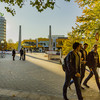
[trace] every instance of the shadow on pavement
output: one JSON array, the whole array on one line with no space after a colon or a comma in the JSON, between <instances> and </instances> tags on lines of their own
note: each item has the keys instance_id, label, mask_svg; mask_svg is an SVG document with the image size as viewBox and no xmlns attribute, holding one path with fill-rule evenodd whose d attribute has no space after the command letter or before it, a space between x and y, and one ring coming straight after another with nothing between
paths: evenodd
<instances>
[{"instance_id":1,"label":"shadow on pavement","mask_svg":"<svg viewBox=\"0 0 100 100\"><path fill-rule=\"evenodd\" d=\"M60 61L58 60L55 61L51 60L47 60L40 58L28 55L25 55L31 57L32 58L41 60L54 63L59 64L60 64Z\"/></svg>"},{"instance_id":2,"label":"shadow on pavement","mask_svg":"<svg viewBox=\"0 0 100 100\"><path fill-rule=\"evenodd\" d=\"M31 93L35 93L40 94L53 96L62 97L62 89L64 81L64 76L59 75L40 66L36 64L32 63L28 61L20 61L18 56L17 55L15 61L12 61L12 56L10 55L6 55L6 59L5 57L1 62L0 60L0 88L3 89L13 90L20 91L24 91ZM100 100L100 94L96 91L95 90L90 88L91 89L87 89L84 91L82 91L84 98L85 96L84 100ZM77 100L76 92L75 91L74 84L71 86L72 90L68 90L68 98L71 100ZM38 60L45 61L49 62L46 60L30 56L29 57L37 59ZM62 72L58 70L60 74ZM62 73L64 74L63 71ZM51 61L50 63L52 63Z\"/></svg>"}]
</instances>

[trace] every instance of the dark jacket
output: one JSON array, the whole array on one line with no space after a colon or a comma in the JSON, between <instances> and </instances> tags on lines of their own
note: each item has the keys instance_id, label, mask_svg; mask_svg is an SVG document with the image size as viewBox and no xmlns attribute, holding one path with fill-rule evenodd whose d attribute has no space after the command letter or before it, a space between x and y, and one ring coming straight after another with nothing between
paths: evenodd
<instances>
[{"instance_id":1,"label":"dark jacket","mask_svg":"<svg viewBox=\"0 0 100 100\"><path fill-rule=\"evenodd\" d=\"M87 55L87 51L83 49L79 51L81 52L81 58L83 58L83 60L81 61L87 61ZM83 63L81 64L86 66L87 64L87 62L86 63L86 64ZM86 54L86 60L85 58L84 51Z\"/></svg>"},{"instance_id":2,"label":"dark jacket","mask_svg":"<svg viewBox=\"0 0 100 100\"><path fill-rule=\"evenodd\" d=\"M67 70L66 71L67 73L69 73L70 76L72 76L75 75L76 73L80 73L80 57L79 57L79 66L78 66L78 71L76 70L76 58L75 58L75 54L73 53L73 51L69 52L69 54L67 55L67 58L66 58L66 63L67 64L66 67L67 67ZM79 55L78 56L79 56Z\"/></svg>"},{"instance_id":3,"label":"dark jacket","mask_svg":"<svg viewBox=\"0 0 100 100\"><path fill-rule=\"evenodd\" d=\"M90 51L87 57L87 64L89 68L93 68L98 66L99 68L99 57L98 52L91 51L91 53Z\"/></svg>"},{"instance_id":4,"label":"dark jacket","mask_svg":"<svg viewBox=\"0 0 100 100\"><path fill-rule=\"evenodd\" d=\"M21 57L23 54L23 50L21 48L20 53Z\"/></svg>"},{"instance_id":5,"label":"dark jacket","mask_svg":"<svg viewBox=\"0 0 100 100\"><path fill-rule=\"evenodd\" d=\"M84 52L86 53L86 62L87 60L87 51L83 49L81 51L80 49L81 55L82 53L81 58L83 58L83 62L85 59L83 51Z\"/></svg>"},{"instance_id":6,"label":"dark jacket","mask_svg":"<svg viewBox=\"0 0 100 100\"><path fill-rule=\"evenodd\" d=\"M12 50L12 56L15 56L16 52L15 50Z\"/></svg>"}]
</instances>

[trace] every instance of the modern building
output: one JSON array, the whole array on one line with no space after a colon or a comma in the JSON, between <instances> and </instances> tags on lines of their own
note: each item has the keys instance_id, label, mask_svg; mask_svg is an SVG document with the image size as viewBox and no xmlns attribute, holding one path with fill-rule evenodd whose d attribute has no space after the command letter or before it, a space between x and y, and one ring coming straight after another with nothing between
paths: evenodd
<instances>
[{"instance_id":1,"label":"modern building","mask_svg":"<svg viewBox=\"0 0 100 100\"><path fill-rule=\"evenodd\" d=\"M68 39L68 37L59 37L57 38L55 44L56 42L56 47L54 47L58 50L62 49L63 44L66 39Z\"/></svg>"},{"instance_id":2,"label":"modern building","mask_svg":"<svg viewBox=\"0 0 100 100\"><path fill-rule=\"evenodd\" d=\"M39 38L37 39L36 40L36 46L38 51L41 52L48 51L49 49L49 39L47 38Z\"/></svg>"},{"instance_id":3,"label":"modern building","mask_svg":"<svg viewBox=\"0 0 100 100\"><path fill-rule=\"evenodd\" d=\"M30 40L32 39L28 40L23 40L22 43L21 43L23 48L31 49L29 48L33 49L36 48L36 40Z\"/></svg>"},{"instance_id":4,"label":"modern building","mask_svg":"<svg viewBox=\"0 0 100 100\"><path fill-rule=\"evenodd\" d=\"M38 38L35 40L23 40L22 43L22 47L30 49L34 49L34 51L42 52L49 51L49 38ZM51 37L52 41L51 39L52 45L52 50L54 51L58 51L62 48L63 44L63 40L64 41L69 38L65 37L63 36L65 35L51 35Z\"/></svg>"},{"instance_id":5,"label":"modern building","mask_svg":"<svg viewBox=\"0 0 100 100\"><path fill-rule=\"evenodd\" d=\"M0 16L0 43L3 39L3 41L6 41L6 19L4 17Z\"/></svg>"},{"instance_id":6,"label":"modern building","mask_svg":"<svg viewBox=\"0 0 100 100\"><path fill-rule=\"evenodd\" d=\"M63 35L53 35L51 36L52 40L52 50L55 50L53 51L57 50L63 46L59 44L59 47L57 47L58 43L59 43L63 40L64 38L65 40L65 36ZM60 41L60 42L59 42L59 41Z\"/></svg>"}]
</instances>

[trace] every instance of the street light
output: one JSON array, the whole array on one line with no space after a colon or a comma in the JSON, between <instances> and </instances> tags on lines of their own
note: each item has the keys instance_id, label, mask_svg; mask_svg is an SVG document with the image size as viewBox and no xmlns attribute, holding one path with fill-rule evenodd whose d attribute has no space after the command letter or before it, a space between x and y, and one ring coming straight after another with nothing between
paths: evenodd
<instances>
[{"instance_id":1,"label":"street light","mask_svg":"<svg viewBox=\"0 0 100 100\"><path fill-rule=\"evenodd\" d=\"M4 45L3 47L4 41L2 39L1 43L2 49L2 59L3 57L3 49Z\"/></svg>"}]
</instances>

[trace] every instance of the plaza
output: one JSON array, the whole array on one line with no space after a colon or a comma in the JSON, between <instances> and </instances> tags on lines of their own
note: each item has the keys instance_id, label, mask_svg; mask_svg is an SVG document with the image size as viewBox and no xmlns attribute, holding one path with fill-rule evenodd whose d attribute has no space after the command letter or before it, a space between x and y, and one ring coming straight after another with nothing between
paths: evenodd
<instances>
[{"instance_id":1,"label":"plaza","mask_svg":"<svg viewBox=\"0 0 100 100\"><path fill-rule=\"evenodd\" d=\"M12 55L11 54L7 54L6 53L5 58L0 58L0 100L63 100L62 93L62 89L64 81L65 76L64 75L64 71L63 73L62 68L60 62L56 60L48 60L47 54L43 53L26 53L26 61L20 61L19 59L19 55L17 54L14 62L12 59ZM95 82L94 75L88 83L88 85L90 86L89 90L88 88L85 88L85 90L82 90L82 95L83 93L84 100L100 100L100 93ZM72 84L71 89L72 90L68 89L68 96L69 100L77 100L77 96L75 91L74 84ZM87 70L86 72L86 76L89 74Z\"/></svg>"}]
</instances>

